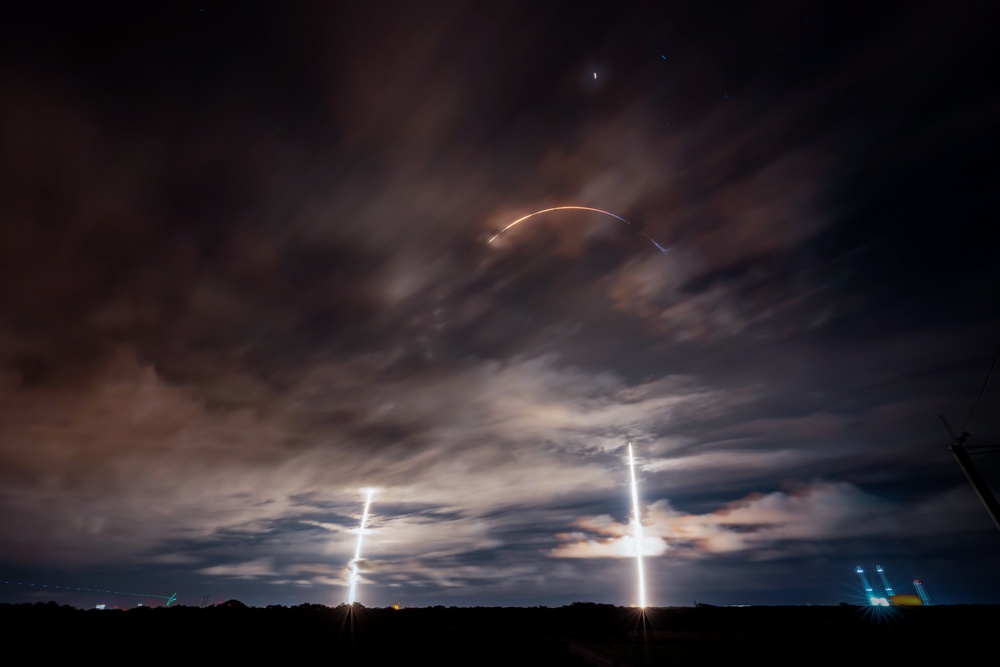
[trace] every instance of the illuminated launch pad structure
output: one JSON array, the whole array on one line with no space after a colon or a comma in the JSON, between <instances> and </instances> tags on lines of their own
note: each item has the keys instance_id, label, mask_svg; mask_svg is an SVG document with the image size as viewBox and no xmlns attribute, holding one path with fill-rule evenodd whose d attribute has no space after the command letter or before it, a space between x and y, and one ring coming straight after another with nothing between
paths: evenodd
<instances>
[{"instance_id":1,"label":"illuminated launch pad structure","mask_svg":"<svg viewBox=\"0 0 1000 667\"><path fill-rule=\"evenodd\" d=\"M875 596L873 589L866 576L862 567L857 565L856 572L860 579L864 590L865 598L873 606L879 606L881 598ZM886 601L884 606L888 606L888 602Z\"/></svg>"},{"instance_id":2,"label":"illuminated launch pad structure","mask_svg":"<svg viewBox=\"0 0 1000 667\"><path fill-rule=\"evenodd\" d=\"M918 596L923 606L930 606L934 604L931 599L925 590L921 581L919 580L914 580L913 583Z\"/></svg>"},{"instance_id":3,"label":"illuminated launch pad structure","mask_svg":"<svg viewBox=\"0 0 1000 667\"><path fill-rule=\"evenodd\" d=\"M856 567L856 573L861 581L866 602L871 606L930 606L934 605L919 579L913 581L917 595L895 593L881 565L876 565L876 571L880 576L883 588L884 595L877 595L860 565Z\"/></svg>"},{"instance_id":4,"label":"illuminated launch pad structure","mask_svg":"<svg viewBox=\"0 0 1000 667\"><path fill-rule=\"evenodd\" d=\"M895 594L895 593L888 580L881 566L876 565L876 570L879 574L881 578L885 592L887 597L891 599Z\"/></svg>"}]
</instances>

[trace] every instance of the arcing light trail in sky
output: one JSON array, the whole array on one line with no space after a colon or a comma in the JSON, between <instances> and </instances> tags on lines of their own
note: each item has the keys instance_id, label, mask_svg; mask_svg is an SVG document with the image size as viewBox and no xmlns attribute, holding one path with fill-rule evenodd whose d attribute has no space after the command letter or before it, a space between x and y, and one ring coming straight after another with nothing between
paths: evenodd
<instances>
[{"instance_id":1,"label":"arcing light trail in sky","mask_svg":"<svg viewBox=\"0 0 1000 667\"><path fill-rule=\"evenodd\" d=\"M534 212L517 219L509 224L488 240L488 244L493 242L499 236L512 227L522 222L535 216L554 211L563 210L578 210L595 212L615 218L631 226L629 221L613 213L603 210L595 208L582 206L558 206ZM643 232L643 235L649 240L664 254L668 253L669 249L665 248Z\"/></svg>"},{"instance_id":2,"label":"arcing light trail in sky","mask_svg":"<svg viewBox=\"0 0 1000 667\"><path fill-rule=\"evenodd\" d=\"M639 510L639 506L637 485L634 468L634 460L632 446L630 442L628 446L629 460L629 464L631 476L631 490L633 509L634 534L636 550L639 608L646 608L646 600L642 553L643 534Z\"/></svg>"},{"instance_id":3,"label":"arcing light trail in sky","mask_svg":"<svg viewBox=\"0 0 1000 667\"><path fill-rule=\"evenodd\" d=\"M356 589L358 578L358 562L361 556L361 550L363 537L366 525L368 519L370 506L373 493L373 489L368 489L366 501L358 534L355 553L350 566L351 568L349 589L348 604L354 604L356 597Z\"/></svg>"}]
</instances>

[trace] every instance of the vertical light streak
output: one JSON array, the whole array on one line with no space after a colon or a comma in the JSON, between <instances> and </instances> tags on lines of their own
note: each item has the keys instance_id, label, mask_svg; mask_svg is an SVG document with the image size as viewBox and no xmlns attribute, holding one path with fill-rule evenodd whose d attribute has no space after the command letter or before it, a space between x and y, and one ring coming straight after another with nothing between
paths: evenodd
<instances>
[{"instance_id":1,"label":"vertical light streak","mask_svg":"<svg viewBox=\"0 0 1000 667\"><path fill-rule=\"evenodd\" d=\"M359 576L358 573L358 561L360 560L363 537L369 515L369 511L373 493L373 489L368 489L366 501L359 530L354 557L351 562L351 568L349 588L348 604L353 604L356 599L356 589Z\"/></svg>"},{"instance_id":2,"label":"vertical light streak","mask_svg":"<svg viewBox=\"0 0 1000 667\"><path fill-rule=\"evenodd\" d=\"M643 533L639 510L639 504L636 477L634 467L634 460L632 446L630 442L628 446L629 456L629 462L631 477L631 491L633 507L634 535L636 546L636 554L638 585L639 608L646 608L646 600L642 553Z\"/></svg>"}]
</instances>

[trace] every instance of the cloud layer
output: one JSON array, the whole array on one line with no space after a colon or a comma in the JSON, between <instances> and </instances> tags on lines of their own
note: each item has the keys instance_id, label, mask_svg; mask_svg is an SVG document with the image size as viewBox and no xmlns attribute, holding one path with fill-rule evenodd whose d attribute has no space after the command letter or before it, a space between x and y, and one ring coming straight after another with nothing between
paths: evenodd
<instances>
[{"instance_id":1,"label":"cloud layer","mask_svg":"<svg viewBox=\"0 0 1000 667\"><path fill-rule=\"evenodd\" d=\"M861 17L842 7L743 9L720 19L693 9L445 6L382 12L307 3L277 16L256 8L228 18L211 9L134 10L93 21L23 12L5 29L0 93L0 534L0 566L39 579L87 577L137 589L177 586L189 600L223 589L250 603L342 602L365 488L377 489L361 570L365 604L562 604L579 599L627 604L634 592L624 446L633 441L640 461L646 557L656 605L702 600L796 603L851 599L853 567L877 558L890 571L940 583L943 601L993 601L1000 584L955 571L954 563L996 535L948 453L939 412L962 421L973 403L996 345L995 277L984 222L997 203L982 137L990 134L998 99L980 91L989 12L907 4ZM597 206L630 222L583 211L552 211L487 240L523 214L559 205ZM984 407L973 429L984 445L1000 424ZM934 49L925 36L941 34L950 47ZM952 270L960 248L967 273Z\"/></svg>"}]
</instances>

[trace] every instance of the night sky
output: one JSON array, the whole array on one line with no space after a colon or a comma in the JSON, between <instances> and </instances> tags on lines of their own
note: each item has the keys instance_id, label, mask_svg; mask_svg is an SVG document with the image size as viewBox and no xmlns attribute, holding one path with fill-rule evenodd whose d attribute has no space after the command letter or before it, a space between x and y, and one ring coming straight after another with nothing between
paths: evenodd
<instances>
[{"instance_id":1,"label":"night sky","mask_svg":"<svg viewBox=\"0 0 1000 667\"><path fill-rule=\"evenodd\" d=\"M0 601L132 605L237 600L252 605L344 602L367 488L374 489L357 597L365 606L556 606L581 601L628 605L637 602L627 445L636 451L649 605L861 603L856 567L882 566L899 594L920 578L936 604L1000 603L1000 534L951 454L943 413L957 431L965 427L1000 346L997 131L1000 112L995 3L432 2L65 3L4 10L0 42ZM1000 444L1000 370L971 419L972 445ZM488 240L522 215L557 206L593 207L625 219L578 209L539 214ZM1000 457L973 458L993 487L1000 485Z\"/></svg>"}]
</instances>

